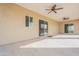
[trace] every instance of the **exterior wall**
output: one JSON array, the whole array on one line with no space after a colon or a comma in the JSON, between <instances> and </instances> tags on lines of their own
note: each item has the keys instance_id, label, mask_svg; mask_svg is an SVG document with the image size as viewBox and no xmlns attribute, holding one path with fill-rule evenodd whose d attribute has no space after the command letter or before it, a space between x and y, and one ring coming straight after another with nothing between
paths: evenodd
<instances>
[{"instance_id":1,"label":"exterior wall","mask_svg":"<svg viewBox=\"0 0 79 59\"><path fill-rule=\"evenodd\" d=\"M55 21L54 21L51 19L41 15L29 10L15 4L0 4L0 45L11 43L19 41L31 39L39 37L39 19L43 20L48 21L48 34L50 35L54 35L58 34L58 23ZM27 27L25 27L25 16L33 16L33 25L31 29L30 29Z\"/></svg>"},{"instance_id":2,"label":"exterior wall","mask_svg":"<svg viewBox=\"0 0 79 59\"><path fill-rule=\"evenodd\" d=\"M72 21L60 22L59 27L59 33L62 33L63 35L64 31L64 24L70 24L70 23L74 24L74 28L75 26L74 30L75 29L73 34L79 34L79 20L74 20Z\"/></svg>"}]
</instances>

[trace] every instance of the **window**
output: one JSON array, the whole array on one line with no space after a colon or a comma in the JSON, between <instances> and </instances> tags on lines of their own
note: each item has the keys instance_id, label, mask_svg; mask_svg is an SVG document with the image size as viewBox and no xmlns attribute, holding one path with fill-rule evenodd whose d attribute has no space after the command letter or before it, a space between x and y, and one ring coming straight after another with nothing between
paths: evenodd
<instances>
[{"instance_id":1,"label":"window","mask_svg":"<svg viewBox=\"0 0 79 59\"><path fill-rule=\"evenodd\" d=\"M33 17L29 16L25 16L25 23L26 27L31 27L33 22Z\"/></svg>"}]
</instances>

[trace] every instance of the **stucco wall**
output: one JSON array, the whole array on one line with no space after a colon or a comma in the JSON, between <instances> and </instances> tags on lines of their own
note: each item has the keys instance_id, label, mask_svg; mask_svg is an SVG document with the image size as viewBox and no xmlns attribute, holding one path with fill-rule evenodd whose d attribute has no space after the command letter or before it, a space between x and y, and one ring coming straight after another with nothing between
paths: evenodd
<instances>
[{"instance_id":1,"label":"stucco wall","mask_svg":"<svg viewBox=\"0 0 79 59\"><path fill-rule=\"evenodd\" d=\"M49 18L43 16L34 12L19 6L15 4L0 4L0 45L6 44L19 41L31 39L38 37L39 37L39 19L43 20L48 21L48 34L50 35L54 35L58 33L58 23L57 22L52 20ZM27 27L25 27L25 16L33 16L33 24L31 29L30 29Z\"/></svg>"}]
</instances>

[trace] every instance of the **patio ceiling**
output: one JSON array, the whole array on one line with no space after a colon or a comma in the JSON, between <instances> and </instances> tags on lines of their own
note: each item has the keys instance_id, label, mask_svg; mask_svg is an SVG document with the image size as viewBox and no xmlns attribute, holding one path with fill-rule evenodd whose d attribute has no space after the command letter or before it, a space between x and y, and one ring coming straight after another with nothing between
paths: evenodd
<instances>
[{"instance_id":1,"label":"patio ceiling","mask_svg":"<svg viewBox=\"0 0 79 59\"><path fill-rule=\"evenodd\" d=\"M79 4L77 3L56 3L57 7L63 7L65 9L59 10L58 9L57 13L51 12L53 13L48 14L49 11L44 10L50 8L55 4L51 3L18 3L20 4L17 4L21 6L29 9L40 14L51 18L57 21L63 21L63 17L69 17L69 20L74 20L79 19Z\"/></svg>"}]
</instances>

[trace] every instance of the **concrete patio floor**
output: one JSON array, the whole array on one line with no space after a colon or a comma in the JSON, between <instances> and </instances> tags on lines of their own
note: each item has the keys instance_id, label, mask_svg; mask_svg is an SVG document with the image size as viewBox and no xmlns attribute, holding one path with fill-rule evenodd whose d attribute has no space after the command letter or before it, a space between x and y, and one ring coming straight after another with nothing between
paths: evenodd
<instances>
[{"instance_id":1,"label":"concrete patio floor","mask_svg":"<svg viewBox=\"0 0 79 59\"><path fill-rule=\"evenodd\" d=\"M7 45L3 46L0 47L0 55L5 56L10 56L8 55L12 56L10 55L15 56L79 56L79 35L59 35L52 37L48 38L35 42L28 44L26 44L27 42L28 41L24 42L26 41L14 44Z\"/></svg>"},{"instance_id":2,"label":"concrete patio floor","mask_svg":"<svg viewBox=\"0 0 79 59\"><path fill-rule=\"evenodd\" d=\"M45 40L37 41L39 42L34 42L34 43L22 46L19 48L78 48L79 46L79 35L59 35L55 36L51 38L46 38Z\"/></svg>"}]
</instances>

